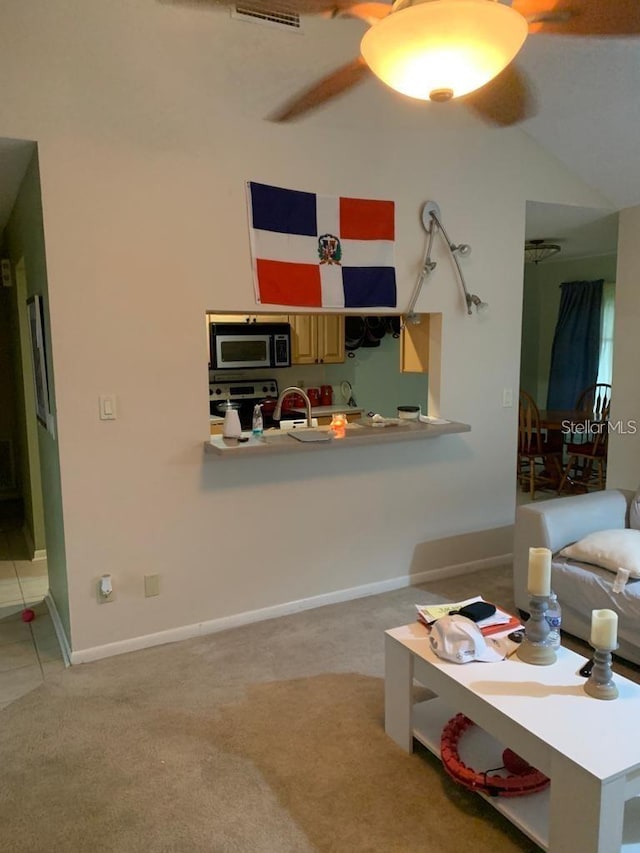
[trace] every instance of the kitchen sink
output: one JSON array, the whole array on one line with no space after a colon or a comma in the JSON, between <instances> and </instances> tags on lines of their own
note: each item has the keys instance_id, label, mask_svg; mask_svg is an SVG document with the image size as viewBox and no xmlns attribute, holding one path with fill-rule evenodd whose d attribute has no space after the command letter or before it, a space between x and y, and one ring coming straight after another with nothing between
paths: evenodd
<instances>
[{"instance_id":1,"label":"kitchen sink","mask_svg":"<svg viewBox=\"0 0 640 853\"><path fill-rule=\"evenodd\" d=\"M296 429L303 429L307 428L307 418L299 418L301 419L283 420L280 421L280 431L290 431ZM318 427L318 418L312 418L312 427L314 428Z\"/></svg>"},{"instance_id":2,"label":"kitchen sink","mask_svg":"<svg viewBox=\"0 0 640 853\"><path fill-rule=\"evenodd\" d=\"M308 428L289 432L289 437L299 441L308 442L330 442L334 437L330 430L323 430Z\"/></svg>"},{"instance_id":3,"label":"kitchen sink","mask_svg":"<svg viewBox=\"0 0 640 853\"><path fill-rule=\"evenodd\" d=\"M349 437L367 430L361 423L351 423L346 426L344 435L336 435L332 433L329 425L317 426L308 429L305 419L301 424L283 429L269 428L264 431L262 439L265 443L275 445L288 444L288 439L292 438L305 443L312 442L321 442L327 444L331 441L339 443ZM291 421L282 423L290 424Z\"/></svg>"}]
</instances>

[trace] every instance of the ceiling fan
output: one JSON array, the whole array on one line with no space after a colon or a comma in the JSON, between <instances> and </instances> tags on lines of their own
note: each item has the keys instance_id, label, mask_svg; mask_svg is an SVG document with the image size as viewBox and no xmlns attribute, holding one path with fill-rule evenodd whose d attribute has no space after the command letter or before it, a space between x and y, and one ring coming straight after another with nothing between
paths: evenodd
<instances>
[{"instance_id":1,"label":"ceiling fan","mask_svg":"<svg viewBox=\"0 0 640 853\"><path fill-rule=\"evenodd\" d=\"M460 98L487 121L500 126L512 125L535 113L534 95L526 76L513 62L529 34L557 34L571 36L627 36L640 34L640 2L636 0L467 0L396 0L391 4L384 2L355 2L351 0L299 0L290 4L301 14L322 14L327 17L346 17L360 20L369 25L360 44L360 55L318 81L297 95L270 117L273 121L282 122L297 118L350 89L373 74L395 90L414 98L442 102ZM226 0L186 0L204 5L219 5Z\"/></svg>"}]
</instances>

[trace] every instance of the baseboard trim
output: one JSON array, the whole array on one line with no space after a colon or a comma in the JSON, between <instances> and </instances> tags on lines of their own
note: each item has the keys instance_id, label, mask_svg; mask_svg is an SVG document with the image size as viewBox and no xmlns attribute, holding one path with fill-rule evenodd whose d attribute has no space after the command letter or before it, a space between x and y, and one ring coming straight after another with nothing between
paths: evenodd
<instances>
[{"instance_id":1,"label":"baseboard trim","mask_svg":"<svg viewBox=\"0 0 640 853\"><path fill-rule=\"evenodd\" d=\"M58 641L65 666L70 666L72 662L72 654L68 640L61 620L57 608L53 599L48 592L44 600L47 606L51 618Z\"/></svg>"},{"instance_id":2,"label":"baseboard trim","mask_svg":"<svg viewBox=\"0 0 640 853\"><path fill-rule=\"evenodd\" d=\"M207 635L242 626L315 608L379 594L437 579L469 573L511 561L513 554L506 554L422 572L414 575L403 576L289 602L274 606L241 613L119 641L70 652L69 659L72 665L90 662L143 649Z\"/></svg>"},{"instance_id":3,"label":"baseboard trim","mask_svg":"<svg viewBox=\"0 0 640 853\"><path fill-rule=\"evenodd\" d=\"M22 528L22 531L28 551L31 555L31 561L39 561L48 559L46 549L36 549L31 532L31 531L25 523Z\"/></svg>"},{"instance_id":4,"label":"baseboard trim","mask_svg":"<svg viewBox=\"0 0 640 853\"><path fill-rule=\"evenodd\" d=\"M507 554L499 555L430 570L424 571L411 576L409 585L413 585L439 579L447 578L471 573L503 564L512 562L513 558L512 552Z\"/></svg>"}]
</instances>

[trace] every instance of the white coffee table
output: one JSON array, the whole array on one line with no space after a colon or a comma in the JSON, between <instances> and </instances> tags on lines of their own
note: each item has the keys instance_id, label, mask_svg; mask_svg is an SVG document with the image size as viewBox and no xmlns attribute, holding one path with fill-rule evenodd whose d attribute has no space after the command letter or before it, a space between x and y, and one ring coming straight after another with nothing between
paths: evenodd
<instances>
[{"instance_id":1,"label":"white coffee table","mask_svg":"<svg viewBox=\"0 0 640 853\"><path fill-rule=\"evenodd\" d=\"M385 632L385 726L387 734L406 751L412 752L414 738L439 756L442 726L457 713L465 714L479 726L470 730L476 743L469 745L478 761L487 760L489 764L466 762L480 771L501 765L495 758L507 746L549 777L552 783L546 791L517 798L485 797L537 844L553 853L640 853L640 798L640 772L640 686L615 674L619 697L610 701L594 699L584 692L585 679L577 674L586 659L562 647L556 663L549 666L528 665L515 656L498 663L475 662L461 665L443 661L431 651L426 628L417 622ZM414 704L413 691L414 679L432 692L433 698Z\"/></svg>"}]
</instances>

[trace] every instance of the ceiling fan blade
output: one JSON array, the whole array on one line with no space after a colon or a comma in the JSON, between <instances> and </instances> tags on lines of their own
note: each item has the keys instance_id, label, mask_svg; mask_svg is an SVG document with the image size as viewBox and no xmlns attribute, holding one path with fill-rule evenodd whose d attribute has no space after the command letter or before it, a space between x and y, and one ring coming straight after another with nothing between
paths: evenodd
<instances>
[{"instance_id":1,"label":"ceiling fan blade","mask_svg":"<svg viewBox=\"0 0 640 853\"><path fill-rule=\"evenodd\" d=\"M371 73L363 58L359 57L331 73L294 98L274 114L270 116L270 120L277 122L286 122L316 108L353 87L365 79Z\"/></svg>"},{"instance_id":2,"label":"ceiling fan blade","mask_svg":"<svg viewBox=\"0 0 640 853\"><path fill-rule=\"evenodd\" d=\"M460 100L471 108L486 121L492 124L504 127L514 125L537 113L535 98L531 87L525 74L511 64L489 83Z\"/></svg>"},{"instance_id":3,"label":"ceiling fan blade","mask_svg":"<svg viewBox=\"0 0 640 853\"><path fill-rule=\"evenodd\" d=\"M634 0L561 0L513 0L512 7L530 21L530 32L534 33L585 36L619 36L640 34L640 4Z\"/></svg>"}]
</instances>

